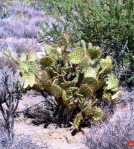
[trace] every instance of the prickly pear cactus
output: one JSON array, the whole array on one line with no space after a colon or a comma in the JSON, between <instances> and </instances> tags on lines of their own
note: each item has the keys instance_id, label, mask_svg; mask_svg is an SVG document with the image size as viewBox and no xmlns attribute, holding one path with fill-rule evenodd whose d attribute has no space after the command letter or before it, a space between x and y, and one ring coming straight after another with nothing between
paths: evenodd
<instances>
[{"instance_id":1,"label":"prickly pear cactus","mask_svg":"<svg viewBox=\"0 0 134 149\"><path fill-rule=\"evenodd\" d=\"M42 67L46 72L48 77L52 83L52 86L49 93L55 96L57 102L61 101L62 107L67 107L73 110L78 108L80 111L76 116L74 120L74 129L78 129L80 124L83 119L83 116L89 117L96 121L100 120L103 116L103 112L101 108L96 106L95 104L90 104L97 95L98 90L102 91L102 96L98 100L106 99L111 100L117 98L120 93L118 90L118 84L119 86L118 80L115 76L111 74L112 70L112 58L108 55L105 59L103 56L103 51L100 47L96 47L89 43L87 46L83 40L81 43L82 46L78 47L78 46L71 52L66 51L66 50L59 47L54 49L49 47L46 51L47 54L39 61ZM88 101L91 100L91 102Z\"/></svg>"},{"instance_id":2,"label":"prickly pear cactus","mask_svg":"<svg viewBox=\"0 0 134 149\"><path fill-rule=\"evenodd\" d=\"M100 48L92 45L91 43L87 44L83 40L80 46L75 47L70 53L65 47L54 47L48 46L45 51L46 55L39 61L40 71L38 71L37 58L36 54L33 52L26 55L21 55L17 63L21 73L22 81L24 84L24 88L30 87L40 92L46 92L54 96L58 106L63 110L67 108L72 111L77 115L72 117L68 122L74 120L73 125L75 129L79 129L81 123L84 119L84 117L88 117L95 121L99 121L103 116L103 112L101 108L97 106L97 101L103 102L103 99L111 100L115 100L122 93L118 89L119 84L117 78L112 72L112 58L108 55L105 59L103 56L103 50ZM12 55L7 55L10 57ZM99 95L101 91L101 96ZM36 86L36 88L33 87ZM68 115L65 116L68 117Z\"/></svg>"}]
</instances>

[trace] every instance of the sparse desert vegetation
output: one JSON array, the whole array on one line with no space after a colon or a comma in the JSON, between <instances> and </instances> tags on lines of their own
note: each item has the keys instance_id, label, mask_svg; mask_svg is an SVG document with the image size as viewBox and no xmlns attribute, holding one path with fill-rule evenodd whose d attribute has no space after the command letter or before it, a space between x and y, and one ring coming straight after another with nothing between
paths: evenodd
<instances>
[{"instance_id":1,"label":"sparse desert vegetation","mask_svg":"<svg viewBox=\"0 0 134 149\"><path fill-rule=\"evenodd\" d=\"M100 0L96 2L91 0L83 2L82 0L78 1L65 0L60 2L56 0L6 0L0 2L0 149L70 149L129 149L133 148L128 145L128 141L134 141L134 85L133 87L134 79L133 64L134 64L133 42L134 38L133 29L133 21L132 17L134 13L134 5L133 0L121 1L116 0L110 1Z\"/></svg>"}]
</instances>

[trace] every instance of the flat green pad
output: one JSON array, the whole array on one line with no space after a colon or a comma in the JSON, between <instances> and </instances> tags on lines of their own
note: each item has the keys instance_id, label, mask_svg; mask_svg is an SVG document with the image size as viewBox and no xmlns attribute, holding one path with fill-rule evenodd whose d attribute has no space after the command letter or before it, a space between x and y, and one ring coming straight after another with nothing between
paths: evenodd
<instances>
[{"instance_id":1,"label":"flat green pad","mask_svg":"<svg viewBox=\"0 0 134 149\"><path fill-rule=\"evenodd\" d=\"M53 96L56 96L54 97L58 98L62 97L62 88L59 86L55 84L52 84L51 88L51 92Z\"/></svg>"},{"instance_id":2,"label":"flat green pad","mask_svg":"<svg viewBox=\"0 0 134 149\"><path fill-rule=\"evenodd\" d=\"M87 84L83 84L80 86L79 93L80 94L81 94L86 97L88 97L92 96L93 92L93 91Z\"/></svg>"},{"instance_id":3,"label":"flat green pad","mask_svg":"<svg viewBox=\"0 0 134 149\"><path fill-rule=\"evenodd\" d=\"M37 60L37 56L36 52L32 51L28 53L28 61L31 61L32 62Z\"/></svg>"},{"instance_id":4,"label":"flat green pad","mask_svg":"<svg viewBox=\"0 0 134 149\"><path fill-rule=\"evenodd\" d=\"M106 59L102 59L100 62L101 70L102 68L101 74L104 73L102 74L107 74L111 72L112 68L112 60L110 56L107 56Z\"/></svg>"},{"instance_id":5,"label":"flat green pad","mask_svg":"<svg viewBox=\"0 0 134 149\"><path fill-rule=\"evenodd\" d=\"M119 82L117 78L113 75L111 75L107 78L109 79L106 81L107 86L106 89L109 90L113 91L113 92L118 90Z\"/></svg>"},{"instance_id":6,"label":"flat green pad","mask_svg":"<svg viewBox=\"0 0 134 149\"><path fill-rule=\"evenodd\" d=\"M78 64L81 63L85 55L84 50L81 48L77 48L75 49L69 54L70 62L74 64Z\"/></svg>"},{"instance_id":7,"label":"flat green pad","mask_svg":"<svg viewBox=\"0 0 134 149\"><path fill-rule=\"evenodd\" d=\"M92 113L92 117L94 121L98 121L101 120L104 114L101 108L100 108L96 106L94 108L93 106Z\"/></svg>"},{"instance_id":8,"label":"flat green pad","mask_svg":"<svg viewBox=\"0 0 134 149\"><path fill-rule=\"evenodd\" d=\"M52 57L48 56L43 57L40 61L40 63L42 66L43 67L51 66L53 62L54 61Z\"/></svg>"},{"instance_id":9,"label":"flat green pad","mask_svg":"<svg viewBox=\"0 0 134 149\"><path fill-rule=\"evenodd\" d=\"M32 73L26 73L22 76L21 81L21 86L22 84L23 88L27 88L28 86L33 87L33 86L35 83L35 79L36 79L34 74Z\"/></svg>"},{"instance_id":10,"label":"flat green pad","mask_svg":"<svg viewBox=\"0 0 134 149\"><path fill-rule=\"evenodd\" d=\"M98 80L96 78L92 77L88 77L83 79L83 84L88 84L88 86L91 86L89 87L95 91L98 87Z\"/></svg>"}]
</instances>

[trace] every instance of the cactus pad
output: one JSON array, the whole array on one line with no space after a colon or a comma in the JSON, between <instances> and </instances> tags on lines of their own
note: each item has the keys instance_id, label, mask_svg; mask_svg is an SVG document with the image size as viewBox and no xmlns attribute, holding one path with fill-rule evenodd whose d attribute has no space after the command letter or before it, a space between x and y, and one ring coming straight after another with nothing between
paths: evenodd
<instances>
[{"instance_id":1,"label":"cactus pad","mask_svg":"<svg viewBox=\"0 0 134 149\"><path fill-rule=\"evenodd\" d=\"M19 63L19 69L20 69L22 73L28 72L29 70L29 64L28 63L24 61L24 62Z\"/></svg>"},{"instance_id":2,"label":"cactus pad","mask_svg":"<svg viewBox=\"0 0 134 149\"><path fill-rule=\"evenodd\" d=\"M32 62L37 60L37 56L36 52L32 51L28 53L28 61Z\"/></svg>"},{"instance_id":3,"label":"cactus pad","mask_svg":"<svg viewBox=\"0 0 134 149\"><path fill-rule=\"evenodd\" d=\"M45 70L47 73L48 78L50 79L56 76L57 76L57 74L52 67L47 67Z\"/></svg>"},{"instance_id":4,"label":"cactus pad","mask_svg":"<svg viewBox=\"0 0 134 149\"><path fill-rule=\"evenodd\" d=\"M21 86L22 84L23 88L27 88L28 86L33 87L33 86L36 82L35 81L35 75L31 73L26 73L22 76L21 81Z\"/></svg>"},{"instance_id":5,"label":"cactus pad","mask_svg":"<svg viewBox=\"0 0 134 149\"><path fill-rule=\"evenodd\" d=\"M51 91L52 95L57 98L63 97L62 96L62 88L59 86L55 84L52 84Z\"/></svg>"},{"instance_id":6,"label":"cactus pad","mask_svg":"<svg viewBox=\"0 0 134 149\"><path fill-rule=\"evenodd\" d=\"M84 71L84 77L86 78L87 77L91 77L96 78L97 75L96 70L90 67L88 68Z\"/></svg>"},{"instance_id":7,"label":"cactus pad","mask_svg":"<svg viewBox=\"0 0 134 149\"><path fill-rule=\"evenodd\" d=\"M53 83L49 80L45 80L44 87L44 89L50 93L51 93L52 89L51 90L52 84Z\"/></svg>"},{"instance_id":8,"label":"cactus pad","mask_svg":"<svg viewBox=\"0 0 134 149\"><path fill-rule=\"evenodd\" d=\"M98 121L101 120L104 114L101 108L100 108L96 106L92 108L92 117L94 121Z\"/></svg>"},{"instance_id":9,"label":"cactus pad","mask_svg":"<svg viewBox=\"0 0 134 149\"><path fill-rule=\"evenodd\" d=\"M107 90L116 91L118 90L118 86L119 84L118 80L114 75L110 75L108 78L107 82L106 80L107 87L106 88Z\"/></svg>"},{"instance_id":10,"label":"cactus pad","mask_svg":"<svg viewBox=\"0 0 134 149\"><path fill-rule=\"evenodd\" d=\"M98 47L94 47L94 46L90 49L89 47L88 51L90 58L94 60L95 59L99 59L100 58L102 54L102 50Z\"/></svg>"},{"instance_id":11,"label":"cactus pad","mask_svg":"<svg viewBox=\"0 0 134 149\"><path fill-rule=\"evenodd\" d=\"M88 84L88 86L91 86L89 87L95 91L98 87L98 80L93 77L86 77L88 78L84 78L83 81L84 84Z\"/></svg>"},{"instance_id":12,"label":"cactus pad","mask_svg":"<svg viewBox=\"0 0 134 149\"><path fill-rule=\"evenodd\" d=\"M79 67L83 70L87 69L89 66L90 62L90 58L86 56L79 65Z\"/></svg>"},{"instance_id":13,"label":"cactus pad","mask_svg":"<svg viewBox=\"0 0 134 149\"><path fill-rule=\"evenodd\" d=\"M92 96L93 92L93 91L87 84L83 84L80 86L79 93L81 94L85 96L85 97L89 97Z\"/></svg>"},{"instance_id":14,"label":"cactus pad","mask_svg":"<svg viewBox=\"0 0 134 149\"><path fill-rule=\"evenodd\" d=\"M102 59L100 62L100 64L102 71L103 74L107 74L111 72L112 68L112 60L110 56L107 56L106 59Z\"/></svg>"},{"instance_id":15,"label":"cactus pad","mask_svg":"<svg viewBox=\"0 0 134 149\"><path fill-rule=\"evenodd\" d=\"M74 64L78 64L81 63L85 55L84 50L81 49L81 48L77 48L73 50L69 55L70 59L70 62Z\"/></svg>"},{"instance_id":16,"label":"cactus pad","mask_svg":"<svg viewBox=\"0 0 134 149\"><path fill-rule=\"evenodd\" d=\"M84 102L84 107L82 109L83 114L87 116L91 116L92 112L92 104L91 100L89 101Z\"/></svg>"},{"instance_id":17,"label":"cactus pad","mask_svg":"<svg viewBox=\"0 0 134 149\"><path fill-rule=\"evenodd\" d=\"M38 76L38 84L43 87L47 80L47 73L44 71L39 71Z\"/></svg>"},{"instance_id":18,"label":"cactus pad","mask_svg":"<svg viewBox=\"0 0 134 149\"><path fill-rule=\"evenodd\" d=\"M113 95L112 95L111 99L114 100L121 96L123 93L120 89L118 92L117 92Z\"/></svg>"},{"instance_id":19,"label":"cactus pad","mask_svg":"<svg viewBox=\"0 0 134 149\"><path fill-rule=\"evenodd\" d=\"M33 62L32 62L30 63L29 64L29 72L30 72L36 75L38 72L38 67L37 63Z\"/></svg>"},{"instance_id":20,"label":"cactus pad","mask_svg":"<svg viewBox=\"0 0 134 149\"><path fill-rule=\"evenodd\" d=\"M44 56L46 57L43 57L40 61L41 66L44 67L51 66L54 61L52 57L48 56Z\"/></svg>"},{"instance_id":21,"label":"cactus pad","mask_svg":"<svg viewBox=\"0 0 134 149\"><path fill-rule=\"evenodd\" d=\"M105 99L111 100L112 94L109 92L105 90L103 92L102 98Z\"/></svg>"},{"instance_id":22,"label":"cactus pad","mask_svg":"<svg viewBox=\"0 0 134 149\"><path fill-rule=\"evenodd\" d=\"M20 62L22 62L26 61L27 57L26 54L20 54L19 59Z\"/></svg>"},{"instance_id":23,"label":"cactus pad","mask_svg":"<svg viewBox=\"0 0 134 149\"><path fill-rule=\"evenodd\" d=\"M75 118L73 125L74 130L78 130L81 122L83 118L82 113L78 113Z\"/></svg>"},{"instance_id":24,"label":"cactus pad","mask_svg":"<svg viewBox=\"0 0 134 149\"><path fill-rule=\"evenodd\" d=\"M67 94L65 90L64 89L62 93L63 103L67 106L70 102L69 98L67 98Z\"/></svg>"}]
</instances>

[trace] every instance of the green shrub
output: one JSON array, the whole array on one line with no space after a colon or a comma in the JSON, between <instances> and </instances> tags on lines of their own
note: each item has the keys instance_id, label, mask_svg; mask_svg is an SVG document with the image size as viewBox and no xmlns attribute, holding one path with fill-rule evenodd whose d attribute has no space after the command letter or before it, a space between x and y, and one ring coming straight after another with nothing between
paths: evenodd
<instances>
[{"instance_id":1,"label":"green shrub","mask_svg":"<svg viewBox=\"0 0 134 149\"><path fill-rule=\"evenodd\" d=\"M96 121L100 120L103 116L103 111L97 104L99 101L103 102L103 99L112 100L116 99L121 93L118 89L119 81L113 73L112 58L109 56L103 59L103 52L101 48L94 46L90 43L88 45L83 41L81 41L81 46L75 46L72 52L68 52L68 48L64 47L55 47L49 46L45 49L46 54L40 61L38 66L37 63L37 56L35 52L31 52L26 55L21 55L17 61L12 57L10 52L9 54L5 53L8 57L10 57L15 61L19 68L21 76L21 80L22 84L25 89L34 89L42 94L46 92L50 95L54 96L56 101L59 114L58 123L59 125L64 124L64 118L67 118L68 114L66 113L66 109L73 113L68 122L73 120L73 126L74 130L78 130L82 121L83 121L85 117L90 119ZM70 41L65 39L66 43L70 43Z\"/></svg>"},{"instance_id":2,"label":"green shrub","mask_svg":"<svg viewBox=\"0 0 134 149\"><path fill-rule=\"evenodd\" d=\"M127 79L134 75L134 58L133 60L134 52L134 18L133 20L134 14L134 0L101 0L97 1L93 0L63 0L40 0L43 8L46 13L54 18L61 24L65 27L62 31L58 25L54 23L52 28L48 28L50 26L42 27L43 31L42 38L47 42L54 44L62 45L64 43L61 39L63 32L70 34L72 39L72 44L76 43L82 39L87 42L89 41L95 45L98 45L105 50L106 55L111 55L114 59L116 63L113 64L116 66L116 71L122 84L124 80L124 84L129 82L133 84L133 79ZM131 75L126 74L129 72ZM130 80L128 82L125 80Z\"/></svg>"}]
</instances>

